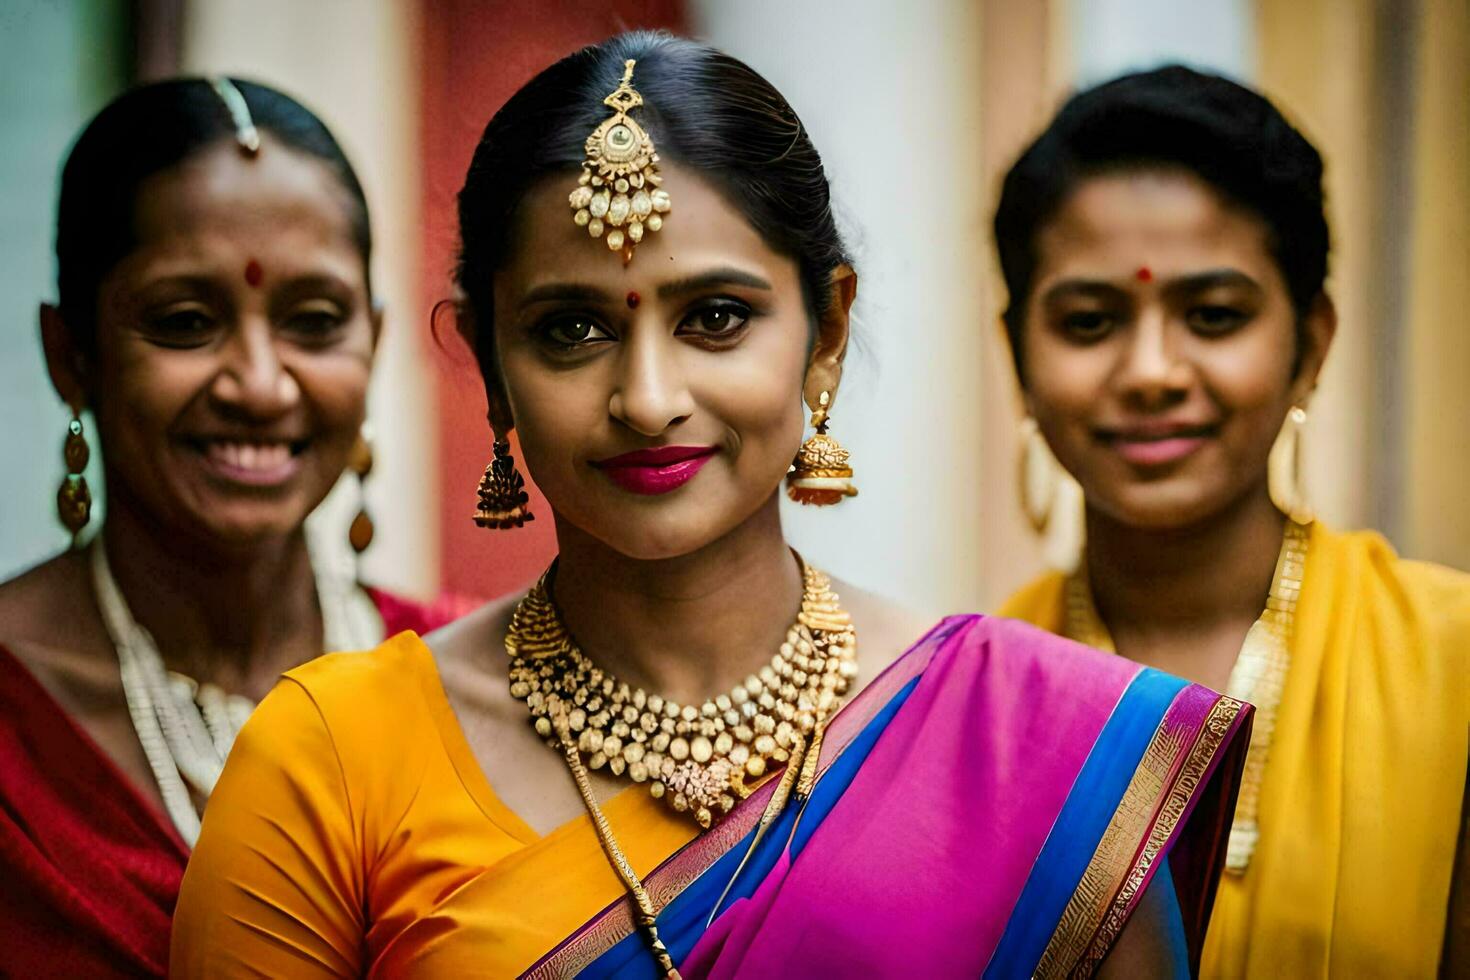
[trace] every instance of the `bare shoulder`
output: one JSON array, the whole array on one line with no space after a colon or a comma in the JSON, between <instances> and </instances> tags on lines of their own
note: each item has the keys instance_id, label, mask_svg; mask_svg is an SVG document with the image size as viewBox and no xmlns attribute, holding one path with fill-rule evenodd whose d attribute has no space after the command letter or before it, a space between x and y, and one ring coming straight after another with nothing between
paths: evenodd
<instances>
[{"instance_id":1,"label":"bare shoulder","mask_svg":"<svg viewBox=\"0 0 1470 980\"><path fill-rule=\"evenodd\" d=\"M933 626L937 618L892 599L833 578L832 585L844 608L851 616L857 632L861 683L865 684L910 648Z\"/></svg>"},{"instance_id":2,"label":"bare shoulder","mask_svg":"<svg viewBox=\"0 0 1470 980\"><path fill-rule=\"evenodd\" d=\"M443 687L464 736L489 785L501 802L539 833L547 833L583 812L580 797L566 776L562 760L533 731L525 705L510 695L507 669L509 660L504 643L514 610L523 593L514 592L427 636L424 641L434 656ZM606 799L624 787L599 775L594 781L600 797Z\"/></svg>"},{"instance_id":3,"label":"bare shoulder","mask_svg":"<svg viewBox=\"0 0 1470 980\"><path fill-rule=\"evenodd\" d=\"M84 559L73 551L48 560L0 585L0 642L54 693L83 680L85 687L94 684L98 659L109 662L110 645L93 597Z\"/></svg>"},{"instance_id":4,"label":"bare shoulder","mask_svg":"<svg viewBox=\"0 0 1470 980\"><path fill-rule=\"evenodd\" d=\"M0 585L0 643L22 643L56 636L58 630L67 630L81 606L89 602L90 596L82 560L73 553L63 553L39 564Z\"/></svg>"},{"instance_id":5,"label":"bare shoulder","mask_svg":"<svg viewBox=\"0 0 1470 980\"><path fill-rule=\"evenodd\" d=\"M487 603L473 612L427 635L423 641L432 653L445 692L472 744L499 741L495 733L503 726L525 727L523 707L509 695L508 662L504 642L516 605L523 594L517 591Z\"/></svg>"},{"instance_id":6,"label":"bare shoulder","mask_svg":"<svg viewBox=\"0 0 1470 980\"><path fill-rule=\"evenodd\" d=\"M433 654L442 676L457 676L466 671L479 675L489 672L498 677L505 677L504 638L520 594L513 593L487 603L474 611L426 635L423 641Z\"/></svg>"}]
</instances>

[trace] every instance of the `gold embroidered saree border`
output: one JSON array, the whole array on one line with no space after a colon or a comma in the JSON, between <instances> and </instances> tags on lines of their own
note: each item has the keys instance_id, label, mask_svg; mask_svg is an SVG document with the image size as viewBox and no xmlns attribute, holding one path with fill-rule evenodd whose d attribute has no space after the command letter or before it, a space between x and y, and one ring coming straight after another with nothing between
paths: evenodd
<instances>
[{"instance_id":1,"label":"gold embroidered saree border","mask_svg":"<svg viewBox=\"0 0 1470 980\"><path fill-rule=\"evenodd\" d=\"M1261 836L1258 819L1259 799L1275 730L1276 717L1290 669L1296 607L1302 592L1313 524L1288 518L1265 609L1247 634L1227 682L1224 693L1254 705L1254 723L1227 846L1225 873L1244 875ZM1110 634L1097 612L1083 560L1077 571L1066 577L1063 588L1061 635L1110 653L1117 653Z\"/></svg>"},{"instance_id":2,"label":"gold embroidered saree border","mask_svg":"<svg viewBox=\"0 0 1470 980\"><path fill-rule=\"evenodd\" d=\"M1235 699L1219 695L1187 746L1179 726L1169 727L1167 713L1156 731L1033 974L1038 978L1092 975L1117 938L1157 857L1176 830L1204 776L1208 773L1243 704Z\"/></svg>"}]
</instances>

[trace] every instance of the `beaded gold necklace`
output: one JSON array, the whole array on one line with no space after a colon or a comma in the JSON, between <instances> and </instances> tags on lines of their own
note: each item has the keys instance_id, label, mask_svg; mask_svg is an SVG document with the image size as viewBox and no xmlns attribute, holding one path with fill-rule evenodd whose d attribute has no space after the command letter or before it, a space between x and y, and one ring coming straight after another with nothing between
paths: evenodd
<instances>
[{"instance_id":1,"label":"beaded gold necklace","mask_svg":"<svg viewBox=\"0 0 1470 980\"><path fill-rule=\"evenodd\" d=\"M1311 526L1288 519L1265 609L1248 632L1229 677L1225 694L1254 705L1255 717L1227 848L1226 871L1242 875L1247 869L1260 835L1258 815L1260 789L1274 734L1277 713L1290 664L1290 648L1297 602L1300 597ZM1063 635L1107 652L1117 652L1111 636L1098 614L1086 576L1084 561L1065 583Z\"/></svg>"},{"instance_id":2,"label":"beaded gold necklace","mask_svg":"<svg viewBox=\"0 0 1470 980\"><path fill-rule=\"evenodd\" d=\"M547 591L554 565L518 604L506 637L511 694L526 703L537 733L560 752L564 747L558 732L561 720L589 770L603 770L648 785L651 794L708 828L754 789L751 783L788 760L832 712L857 675L855 630L822 572L802 562L804 588L801 609L774 659L730 691L698 705L683 705L625 684L587 659L566 630Z\"/></svg>"}]
</instances>

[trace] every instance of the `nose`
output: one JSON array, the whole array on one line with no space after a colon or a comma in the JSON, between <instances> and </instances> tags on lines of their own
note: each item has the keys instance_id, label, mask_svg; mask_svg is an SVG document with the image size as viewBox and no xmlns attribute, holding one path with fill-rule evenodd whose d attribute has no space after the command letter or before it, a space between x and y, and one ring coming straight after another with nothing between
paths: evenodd
<instances>
[{"instance_id":1,"label":"nose","mask_svg":"<svg viewBox=\"0 0 1470 980\"><path fill-rule=\"evenodd\" d=\"M656 437L692 415L694 404L676 340L661 328L650 325L651 329L632 329L622 348L617 368L618 374L609 403L610 415L643 436Z\"/></svg>"},{"instance_id":2,"label":"nose","mask_svg":"<svg viewBox=\"0 0 1470 980\"><path fill-rule=\"evenodd\" d=\"M1191 366L1180 350L1178 340L1166 316L1159 311L1145 311L1138 319L1130 332L1114 375L1114 385L1126 399L1139 408L1154 409L1168 406L1184 398L1192 381Z\"/></svg>"},{"instance_id":3,"label":"nose","mask_svg":"<svg viewBox=\"0 0 1470 980\"><path fill-rule=\"evenodd\" d=\"M282 359L269 324L262 319L243 319L232 332L222 349L220 367L210 391L218 403L250 418L269 419L285 413L297 404L302 394L298 382Z\"/></svg>"}]
</instances>

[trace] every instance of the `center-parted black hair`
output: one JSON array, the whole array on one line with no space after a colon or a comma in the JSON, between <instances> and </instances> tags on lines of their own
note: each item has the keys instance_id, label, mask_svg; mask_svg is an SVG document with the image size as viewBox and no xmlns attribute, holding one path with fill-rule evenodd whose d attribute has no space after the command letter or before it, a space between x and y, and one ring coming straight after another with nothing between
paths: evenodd
<instances>
[{"instance_id":1,"label":"center-parted black hair","mask_svg":"<svg viewBox=\"0 0 1470 980\"><path fill-rule=\"evenodd\" d=\"M135 206L139 187L145 179L226 140L235 140L235 125L228 108L209 82L200 78L180 78L130 89L103 108L88 124L73 147L64 166L59 199L56 244L58 267L59 308L81 349L95 353L96 307L101 280L136 246ZM354 170L330 131L312 112L286 94L260 84L232 79L249 109L254 125L293 149L326 163L348 193L352 207L352 230L366 267L370 260L372 240L366 200Z\"/></svg>"},{"instance_id":2,"label":"center-parted black hair","mask_svg":"<svg viewBox=\"0 0 1470 980\"><path fill-rule=\"evenodd\" d=\"M459 200L461 251L455 276L471 314L474 335L469 338L487 384L499 377L494 354L493 273L507 262L520 202L539 180L552 175L575 176L584 158L586 137L612 112L602 100L619 86L627 59L636 60L632 84L645 101L631 116L649 133L661 158L696 170L731 200L772 249L797 261L808 312L814 319L827 311L830 274L849 259L833 218L828 183L820 157L795 112L773 86L744 63L709 46L657 31L621 34L562 58L527 82L491 119L474 153Z\"/></svg>"},{"instance_id":3,"label":"center-parted black hair","mask_svg":"<svg viewBox=\"0 0 1470 980\"><path fill-rule=\"evenodd\" d=\"M1003 316L1017 372L1024 382L1023 330L1038 260L1037 241L1042 229L1086 178L1147 167L1181 168L1199 176L1231 203L1263 220L1269 232L1268 245L1286 283L1299 325L1323 289L1328 267L1329 236L1322 183L1323 163L1317 150L1264 96L1228 79L1175 65L1118 78L1074 95L1007 173L994 220L994 234L1009 301Z\"/></svg>"}]
</instances>

